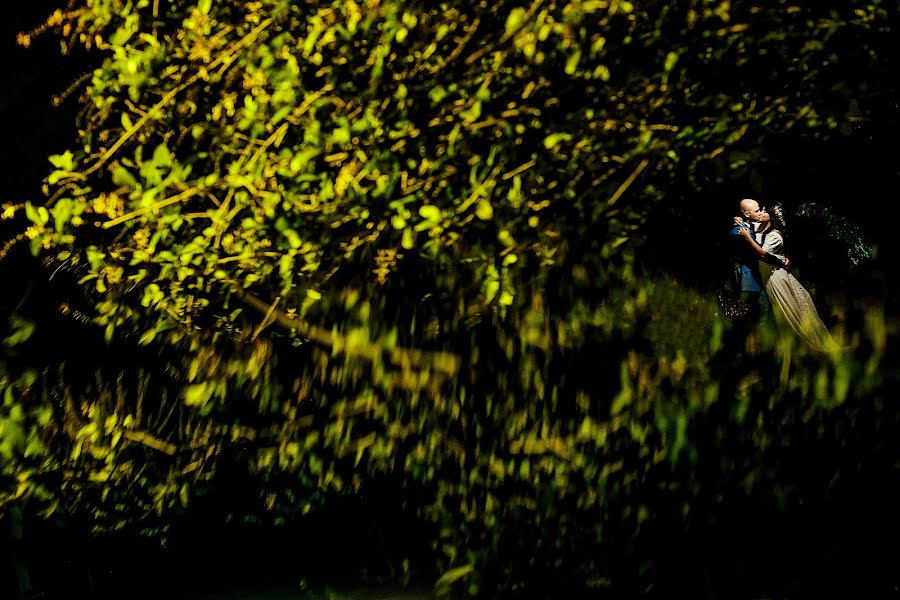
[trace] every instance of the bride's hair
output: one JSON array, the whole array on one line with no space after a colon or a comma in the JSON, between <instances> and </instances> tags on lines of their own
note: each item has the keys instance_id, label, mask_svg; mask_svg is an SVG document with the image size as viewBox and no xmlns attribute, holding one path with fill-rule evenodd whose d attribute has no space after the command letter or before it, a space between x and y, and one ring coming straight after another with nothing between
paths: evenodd
<instances>
[{"instance_id":1,"label":"bride's hair","mask_svg":"<svg viewBox=\"0 0 900 600\"><path fill-rule=\"evenodd\" d=\"M785 222L783 206L778 202L767 209L770 215L770 217L774 217L773 221L775 222L776 228L781 230L783 234L786 226Z\"/></svg>"},{"instance_id":2,"label":"bride's hair","mask_svg":"<svg viewBox=\"0 0 900 600\"><path fill-rule=\"evenodd\" d=\"M764 245L766 235L771 231L778 230L781 232L783 239L785 236L785 224L783 207L779 202L765 208L770 218L769 224L762 233L760 242L760 246Z\"/></svg>"}]
</instances>

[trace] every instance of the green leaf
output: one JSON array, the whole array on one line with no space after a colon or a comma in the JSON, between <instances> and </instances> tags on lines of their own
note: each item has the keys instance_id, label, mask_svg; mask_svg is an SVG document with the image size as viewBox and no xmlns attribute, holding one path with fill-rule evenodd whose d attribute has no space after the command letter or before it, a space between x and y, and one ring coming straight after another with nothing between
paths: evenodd
<instances>
[{"instance_id":1,"label":"green leaf","mask_svg":"<svg viewBox=\"0 0 900 600\"><path fill-rule=\"evenodd\" d=\"M432 103L436 105L441 103L442 100L447 97L448 93L446 89L439 85L430 88L428 95Z\"/></svg>"},{"instance_id":2,"label":"green leaf","mask_svg":"<svg viewBox=\"0 0 900 600\"><path fill-rule=\"evenodd\" d=\"M411 250L415 245L415 235L411 227L407 227L403 232L402 236L401 245L405 250Z\"/></svg>"},{"instance_id":3,"label":"green leaf","mask_svg":"<svg viewBox=\"0 0 900 600\"><path fill-rule=\"evenodd\" d=\"M440 221L442 217L441 210L437 206L431 205L422 205L418 211L420 216L427 221L431 223L436 223Z\"/></svg>"},{"instance_id":4,"label":"green leaf","mask_svg":"<svg viewBox=\"0 0 900 600\"><path fill-rule=\"evenodd\" d=\"M128 188L135 189L139 188L139 184L133 175L126 169L120 165L112 170L112 180L115 185Z\"/></svg>"},{"instance_id":5,"label":"green leaf","mask_svg":"<svg viewBox=\"0 0 900 600\"><path fill-rule=\"evenodd\" d=\"M476 121L481 116L482 110L482 103L480 100L476 100L469 108L459 113L462 120L462 122L466 124L470 124Z\"/></svg>"},{"instance_id":6,"label":"green leaf","mask_svg":"<svg viewBox=\"0 0 900 600\"><path fill-rule=\"evenodd\" d=\"M505 35L511 35L519 29L523 24L523 22L527 13L526 9L519 7L512 10L508 16L505 25Z\"/></svg>"},{"instance_id":7,"label":"green leaf","mask_svg":"<svg viewBox=\"0 0 900 600\"><path fill-rule=\"evenodd\" d=\"M19 452L24 448L26 440L26 435L21 426L11 419L4 419L0 418L0 455L10 459L14 452Z\"/></svg>"},{"instance_id":8,"label":"green leaf","mask_svg":"<svg viewBox=\"0 0 900 600\"><path fill-rule=\"evenodd\" d=\"M49 213L46 208L33 206L30 202L25 203L26 217L33 223L40 226L45 225L49 219Z\"/></svg>"},{"instance_id":9,"label":"green leaf","mask_svg":"<svg viewBox=\"0 0 900 600\"><path fill-rule=\"evenodd\" d=\"M173 164L171 153L165 144L158 144L154 150L152 158L153 164L157 166L168 167Z\"/></svg>"},{"instance_id":10,"label":"green leaf","mask_svg":"<svg viewBox=\"0 0 900 600\"><path fill-rule=\"evenodd\" d=\"M23 317L14 314L9 319L9 323L11 327L12 331L9 335L4 338L4 345L11 347L21 344L28 340L33 334L36 328L36 323Z\"/></svg>"},{"instance_id":11,"label":"green leaf","mask_svg":"<svg viewBox=\"0 0 900 600\"><path fill-rule=\"evenodd\" d=\"M57 202L50 211L50 213L54 218L54 225L55 229L58 233L62 233L65 225L69 223L73 213L74 204L72 200L65 198L58 201Z\"/></svg>"},{"instance_id":12,"label":"green leaf","mask_svg":"<svg viewBox=\"0 0 900 600\"><path fill-rule=\"evenodd\" d=\"M564 141L568 141L572 139L573 136L571 134L563 133L555 133L545 137L543 144L546 149L552 149L560 143Z\"/></svg>"},{"instance_id":13,"label":"green leaf","mask_svg":"<svg viewBox=\"0 0 900 600\"><path fill-rule=\"evenodd\" d=\"M153 306L162 300L165 296L165 295L157 283L150 283L144 290L141 301L141 305L145 307Z\"/></svg>"},{"instance_id":14,"label":"green leaf","mask_svg":"<svg viewBox=\"0 0 900 600\"><path fill-rule=\"evenodd\" d=\"M67 150L62 155L51 155L49 158L50 163L57 169L70 172L74 169L74 156L72 152Z\"/></svg>"},{"instance_id":15,"label":"green leaf","mask_svg":"<svg viewBox=\"0 0 900 600\"><path fill-rule=\"evenodd\" d=\"M331 138L333 143L339 145L343 145L349 143L351 138L351 133L349 127L341 127L333 130Z\"/></svg>"},{"instance_id":16,"label":"green leaf","mask_svg":"<svg viewBox=\"0 0 900 600\"><path fill-rule=\"evenodd\" d=\"M493 208L491 202L486 198L482 198L478 203L476 209L476 216L480 219L486 221L493 219Z\"/></svg>"},{"instance_id":17,"label":"green leaf","mask_svg":"<svg viewBox=\"0 0 900 600\"><path fill-rule=\"evenodd\" d=\"M184 395L185 405L198 407L203 406L209 401L215 386L208 382L202 382L189 385L185 388Z\"/></svg>"},{"instance_id":18,"label":"green leaf","mask_svg":"<svg viewBox=\"0 0 900 600\"><path fill-rule=\"evenodd\" d=\"M442 574L435 584L435 588L444 588L450 585L474 571L474 564L469 564L452 569Z\"/></svg>"},{"instance_id":19,"label":"green leaf","mask_svg":"<svg viewBox=\"0 0 900 600\"><path fill-rule=\"evenodd\" d=\"M664 67L665 72L670 72L674 67L678 60L679 54L675 52L669 52L666 56Z\"/></svg>"},{"instance_id":20,"label":"green leaf","mask_svg":"<svg viewBox=\"0 0 900 600\"><path fill-rule=\"evenodd\" d=\"M500 283L498 279L494 278L486 281L484 286L485 292L485 302L489 304L493 300L500 288Z\"/></svg>"},{"instance_id":21,"label":"green leaf","mask_svg":"<svg viewBox=\"0 0 900 600\"><path fill-rule=\"evenodd\" d=\"M320 154L320 150L317 148L308 148L295 154L292 158L289 164L289 169L295 174L304 169L311 159Z\"/></svg>"},{"instance_id":22,"label":"green leaf","mask_svg":"<svg viewBox=\"0 0 900 600\"><path fill-rule=\"evenodd\" d=\"M564 70L566 74L570 75L574 75L581 57L581 53L580 50L577 50L571 54L567 60Z\"/></svg>"},{"instance_id":23,"label":"green leaf","mask_svg":"<svg viewBox=\"0 0 900 600\"><path fill-rule=\"evenodd\" d=\"M297 249L301 247L302 241L300 237L296 231L292 229L286 229L281 232L287 240L289 245L293 249Z\"/></svg>"}]
</instances>

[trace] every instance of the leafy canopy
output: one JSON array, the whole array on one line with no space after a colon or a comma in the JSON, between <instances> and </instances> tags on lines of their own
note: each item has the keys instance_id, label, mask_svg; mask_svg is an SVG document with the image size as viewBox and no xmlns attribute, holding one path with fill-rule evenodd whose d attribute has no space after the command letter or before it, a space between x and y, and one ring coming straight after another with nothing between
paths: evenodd
<instances>
[{"instance_id":1,"label":"leafy canopy","mask_svg":"<svg viewBox=\"0 0 900 600\"><path fill-rule=\"evenodd\" d=\"M885 345L882 326L866 365L814 366L771 385L747 375L722 388L709 358L722 355L726 329L711 302L664 281L648 282L632 260L648 214L704 162L726 159L736 165L767 136L796 128L826 138L876 109L864 69L851 78L848 67L877 52L889 32L889 13L877 2L820 4L571 0L418 3L395 0L356 2L82 0L48 18L66 48L83 45L103 58L79 94L81 132L74 148L51 159L45 202L4 206L4 219L25 218L23 240L88 291L66 310L103 329L108 340L146 346L170 356L169 375L139 376L120 386L100 376L73 396L59 389L36 402L37 375L4 374L3 469L21 480L2 500L34 496L51 511L65 505L94 514L100 528L126 528L187 507L224 460L242 461L261 476L259 507L284 514L309 510L317 494L365 489L367 480L400 476L418 513L437 525L444 584L489 582L496 549L516 545L516 525L552 523L529 537L526 563L503 566L526 580L537 563L551 573L566 552L559 539L602 545L619 528L635 532L652 512L639 498L647 486L667 485L685 453L698 460L688 438L689 423L718 402L738 400L733 420L743 424L755 393L829 408L875 388L870 376ZM177 421L145 419L144 402L179 414ZM573 570L586 577L608 567L584 557ZM48 483L62 471L72 486L59 490ZM32 399L29 414L12 396ZM576 514L596 526L576 527Z\"/></svg>"}]
</instances>

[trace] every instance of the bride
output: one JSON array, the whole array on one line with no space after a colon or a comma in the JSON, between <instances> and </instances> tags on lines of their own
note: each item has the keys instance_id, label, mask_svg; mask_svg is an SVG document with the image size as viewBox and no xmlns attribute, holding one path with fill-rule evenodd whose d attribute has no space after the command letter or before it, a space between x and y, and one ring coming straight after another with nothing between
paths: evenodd
<instances>
[{"instance_id":1,"label":"bride","mask_svg":"<svg viewBox=\"0 0 900 600\"><path fill-rule=\"evenodd\" d=\"M820 318L809 293L791 273L784 268L760 261L760 273L772 306L779 322L786 325L813 350L831 355L840 350L840 346L836 343ZM767 210L761 211L756 237L761 242L757 243L749 229L743 228L738 232L754 249L761 258L769 254L784 259L784 225L783 212L780 205L776 205Z\"/></svg>"}]
</instances>

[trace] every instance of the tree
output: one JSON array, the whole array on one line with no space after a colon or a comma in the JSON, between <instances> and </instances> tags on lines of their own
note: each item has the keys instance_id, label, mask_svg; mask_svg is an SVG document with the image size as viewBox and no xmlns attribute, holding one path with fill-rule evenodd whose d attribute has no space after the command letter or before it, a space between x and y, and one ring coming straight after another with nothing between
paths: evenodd
<instances>
[{"instance_id":1,"label":"tree","mask_svg":"<svg viewBox=\"0 0 900 600\"><path fill-rule=\"evenodd\" d=\"M31 372L6 374L6 474L30 473L2 501L33 497L49 511L68 507L93 513L101 529L165 524L164 515L188 507L226 459L242 462L261 477L286 472L291 478L259 493L260 507L288 515L308 509L324 494L360 491L377 478L402 479L411 506L438 527L437 554L447 585L464 580L472 593L513 585L553 570L573 549L630 537L657 510L638 499L648 489L671 482L683 460L698 460L687 434L693 421L737 393L739 422L756 392L824 408L878 392L871 375L884 351L884 330L855 362L826 367L773 352L773 361L797 376L775 382L736 377L728 387L707 357L723 355L723 323L710 300L649 278L634 261L635 250L652 239L642 226L655 206L705 165L725 155L736 169L765 138L794 128L825 139L883 109L872 70L846 71L885 49L896 14L875 1L810 7L699 1L685 3L612 1L446 2L428 6L396 0L353 2L79 1L47 19L67 50L80 44L105 57L81 90L80 136L72 150L52 156L44 201L4 206L4 219L25 219L19 241L88 291L66 301L65 310L104 331L107 341L142 346L168 357L169 375L143 374L123 383L101 376L74 395ZM699 331L665 322L664 302L697 318ZM612 568L600 558L586 558L570 570L584 580ZM148 405L182 415L180 421L146 421ZM548 525L523 539L512 533L523 523ZM36 386L57 391L39 401Z\"/></svg>"}]
</instances>

